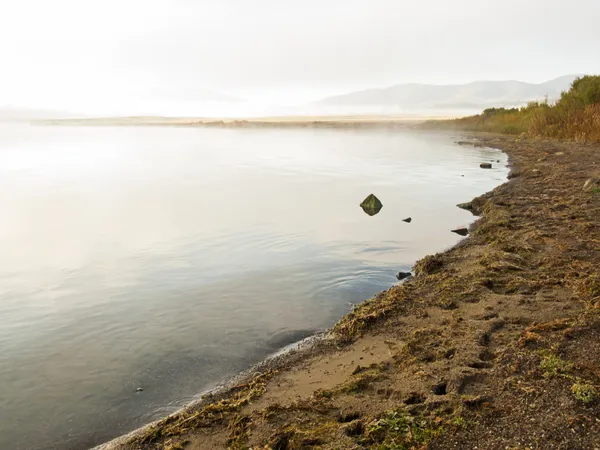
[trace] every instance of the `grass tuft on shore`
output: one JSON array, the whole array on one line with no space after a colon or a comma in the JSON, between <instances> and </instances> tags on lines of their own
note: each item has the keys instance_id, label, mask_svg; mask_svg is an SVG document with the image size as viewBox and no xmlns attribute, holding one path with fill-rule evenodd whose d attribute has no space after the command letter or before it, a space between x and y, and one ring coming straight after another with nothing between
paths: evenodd
<instances>
[{"instance_id":1,"label":"grass tuft on shore","mask_svg":"<svg viewBox=\"0 0 600 450\"><path fill-rule=\"evenodd\" d=\"M418 418L413 416L402 410L389 411L381 418L368 425L367 432L367 440L373 443L378 444L377 448L384 450L399 450L415 448L421 448L426 445L441 432L441 427L423 418Z\"/></svg>"},{"instance_id":2,"label":"grass tuft on shore","mask_svg":"<svg viewBox=\"0 0 600 450\"><path fill-rule=\"evenodd\" d=\"M385 317L390 315L400 307L407 298L407 289L398 290L390 289L362 303L354 308L352 312L342 318L333 328L332 333L340 343L346 344L351 342L372 325Z\"/></svg>"},{"instance_id":3,"label":"grass tuft on shore","mask_svg":"<svg viewBox=\"0 0 600 450\"><path fill-rule=\"evenodd\" d=\"M234 447L242 442L247 431L248 422L246 417L237 414L243 406L262 395L265 391L267 382L276 372L269 371L254 376L248 383L238 386L234 395L214 403L210 403L198 410L185 410L177 414L168 417L150 427L142 434L135 436L129 443L131 449L146 450L152 448L164 450L173 450L181 448L186 440L180 438L193 429L210 426L230 420L228 427L230 431L230 446Z\"/></svg>"}]
</instances>

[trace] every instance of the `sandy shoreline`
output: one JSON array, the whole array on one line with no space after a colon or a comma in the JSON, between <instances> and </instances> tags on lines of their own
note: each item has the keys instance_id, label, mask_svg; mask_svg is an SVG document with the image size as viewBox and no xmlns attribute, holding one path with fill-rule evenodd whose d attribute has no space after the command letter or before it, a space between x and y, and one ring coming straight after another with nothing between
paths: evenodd
<instances>
[{"instance_id":1,"label":"sandy shoreline","mask_svg":"<svg viewBox=\"0 0 600 450\"><path fill-rule=\"evenodd\" d=\"M309 355L318 354L321 348L328 346L328 340L332 338L328 332L321 332L303 339L299 342L292 344L259 362L244 371L224 380L216 387L201 393L199 399L186 405L167 417L174 417L191 409L200 409L204 406L218 401L232 395L240 386L248 383L259 374L280 370L291 364L296 363ZM128 442L143 434L165 419L163 418L147 424L126 434L94 447L90 450L111 450L125 448Z\"/></svg>"},{"instance_id":2,"label":"sandy shoreline","mask_svg":"<svg viewBox=\"0 0 600 450\"><path fill-rule=\"evenodd\" d=\"M512 167L510 181L463 206L481 217L471 229L471 235L451 250L419 260L414 279L379 294L340 320L325 338L315 339L301 349L262 363L231 381L229 386L175 414L103 446L103 450L123 449L310 448L393 448L486 449L523 448L596 448L600 446L599 397L600 387L600 284L596 269L600 263L600 192L581 189L587 179L600 176L593 165L600 148L555 142L524 141L509 137L482 137L486 145L508 152Z\"/></svg>"}]
</instances>

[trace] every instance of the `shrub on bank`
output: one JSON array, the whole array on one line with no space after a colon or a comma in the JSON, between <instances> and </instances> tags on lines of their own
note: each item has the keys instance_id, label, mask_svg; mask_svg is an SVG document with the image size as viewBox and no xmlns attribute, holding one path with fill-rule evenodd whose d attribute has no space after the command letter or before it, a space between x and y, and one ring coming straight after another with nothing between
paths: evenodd
<instances>
[{"instance_id":1,"label":"shrub on bank","mask_svg":"<svg viewBox=\"0 0 600 450\"><path fill-rule=\"evenodd\" d=\"M560 99L552 105L547 102L531 102L526 106L519 108L487 108L481 114L448 121L443 124L458 128L475 131L483 131L510 134L520 134L525 133L531 136L573 140L580 142L600 142L600 75L580 77L574 80L569 90L562 93Z\"/></svg>"}]
</instances>

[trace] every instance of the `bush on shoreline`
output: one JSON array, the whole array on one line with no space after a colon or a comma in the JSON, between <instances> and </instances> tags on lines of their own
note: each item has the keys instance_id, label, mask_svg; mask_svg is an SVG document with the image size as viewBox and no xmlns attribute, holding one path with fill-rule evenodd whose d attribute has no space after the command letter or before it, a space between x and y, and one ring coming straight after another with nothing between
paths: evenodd
<instances>
[{"instance_id":1,"label":"bush on shoreline","mask_svg":"<svg viewBox=\"0 0 600 450\"><path fill-rule=\"evenodd\" d=\"M478 115L440 122L441 125L474 131L485 131L517 135L524 133L533 137L564 139L587 143L600 142L600 75L580 77L574 80L569 90L562 93L560 99L551 105L547 101L537 102L530 102L527 106L520 108L488 108Z\"/></svg>"}]
</instances>

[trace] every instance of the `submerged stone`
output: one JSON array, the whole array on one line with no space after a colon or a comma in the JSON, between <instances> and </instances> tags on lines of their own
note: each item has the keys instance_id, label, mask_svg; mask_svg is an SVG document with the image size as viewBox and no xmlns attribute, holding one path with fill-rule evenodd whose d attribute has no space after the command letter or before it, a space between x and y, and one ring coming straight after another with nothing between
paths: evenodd
<instances>
[{"instance_id":1,"label":"submerged stone","mask_svg":"<svg viewBox=\"0 0 600 450\"><path fill-rule=\"evenodd\" d=\"M451 232L458 234L462 236L467 236L468 234L468 229L463 227L461 228L459 228L451 230Z\"/></svg>"},{"instance_id":2,"label":"submerged stone","mask_svg":"<svg viewBox=\"0 0 600 450\"><path fill-rule=\"evenodd\" d=\"M412 276L413 275L409 272L398 272L398 273L396 276L397 279L401 281Z\"/></svg>"},{"instance_id":3,"label":"submerged stone","mask_svg":"<svg viewBox=\"0 0 600 450\"><path fill-rule=\"evenodd\" d=\"M383 206L379 199L373 194L371 194L359 205L365 213L371 216L375 215L380 212Z\"/></svg>"}]
</instances>

